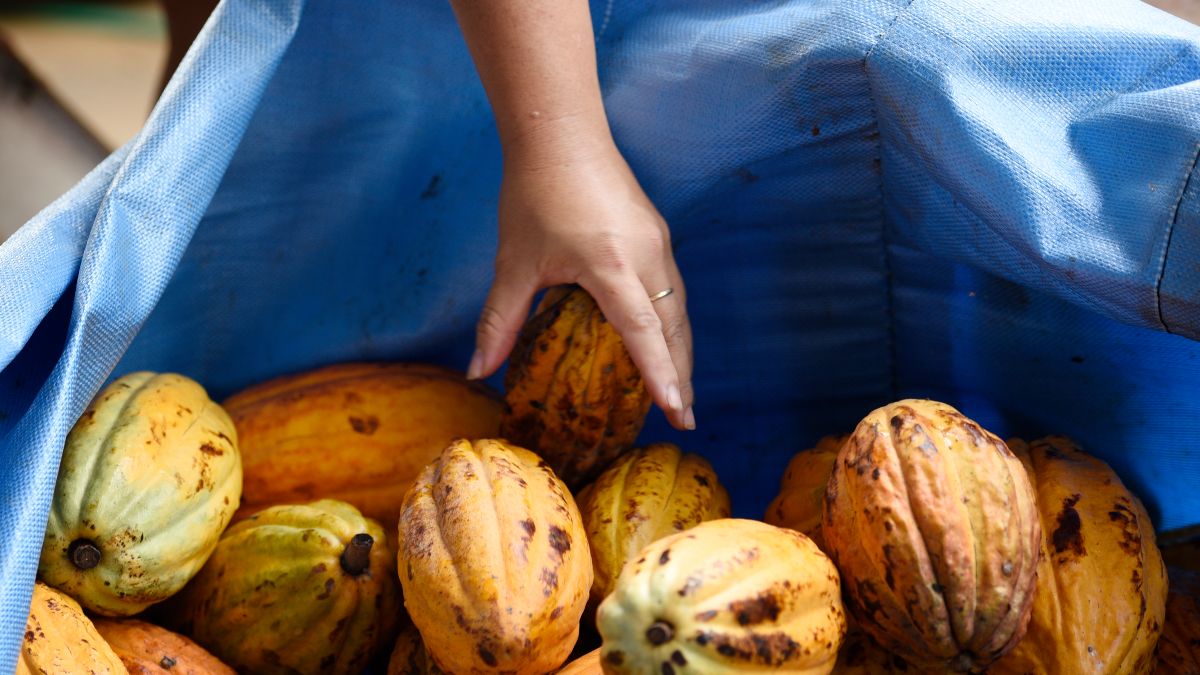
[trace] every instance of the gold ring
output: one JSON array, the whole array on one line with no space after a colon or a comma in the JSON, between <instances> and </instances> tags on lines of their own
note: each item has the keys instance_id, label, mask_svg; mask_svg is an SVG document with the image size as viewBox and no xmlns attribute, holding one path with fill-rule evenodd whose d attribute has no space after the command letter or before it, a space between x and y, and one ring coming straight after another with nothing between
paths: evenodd
<instances>
[{"instance_id":1,"label":"gold ring","mask_svg":"<svg viewBox=\"0 0 1200 675\"><path fill-rule=\"evenodd\" d=\"M655 302L670 295L674 292L674 289L670 287L666 289L654 294L649 297L651 303Z\"/></svg>"}]
</instances>

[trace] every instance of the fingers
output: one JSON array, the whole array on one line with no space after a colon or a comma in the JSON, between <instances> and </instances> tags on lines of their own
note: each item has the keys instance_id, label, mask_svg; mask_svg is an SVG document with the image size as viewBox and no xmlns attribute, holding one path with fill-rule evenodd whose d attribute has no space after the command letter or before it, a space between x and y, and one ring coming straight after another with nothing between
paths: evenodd
<instances>
[{"instance_id":1,"label":"fingers","mask_svg":"<svg viewBox=\"0 0 1200 675\"><path fill-rule=\"evenodd\" d=\"M682 424L684 429L695 429L694 413L692 409L694 394L691 381L693 358L691 329L686 309L686 296L681 275L672 262L664 272L653 276L654 281L646 284L645 288L653 294L668 288L674 289L672 293L652 303L660 319L662 326L662 333L676 371L683 405Z\"/></svg>"},{"instance_id":2,"label":"fingers","mask_svg":"<svg viewBox=\"0 0 1200 675\"><path fill-rule=\"evenodd\" d=\"M651 302L642 281L631 272L600 278L581 279L580 283L596 300L605 316L621 336L633 360L639 369L654 401L666 414L672 425L678 428L686 428L684 420L685 411L677 369L663 332L663 323Z\"/></svg>"},{"instance_id":3,"label":"fingers","mask_svg":"<svg viewBox=\"0 0 1200 675\"><path fill-rule=\"evenodd\" d=\"M469 379L477 379L489 376L496 371L512 350L518 334L528 315L533 296L537 289L533 275L509 272L498 266L496 275L477 324L477 345L466 374Z\"/></svg>"}]
</instances>

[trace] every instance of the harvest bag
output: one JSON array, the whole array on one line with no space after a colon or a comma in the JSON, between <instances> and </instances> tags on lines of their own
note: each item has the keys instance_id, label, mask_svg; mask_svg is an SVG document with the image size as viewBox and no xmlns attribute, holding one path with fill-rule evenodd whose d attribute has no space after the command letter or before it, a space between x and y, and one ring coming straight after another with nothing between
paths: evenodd
<instances>
[{"instance_id":1,"label":"harvest bag","mask_svg":"<svg viewBox=\"0 0 1200 675\"><path fill-rule=\"evenodd\" d=\"M671 225L695 331L698 431L677 435L653 412L644 440L672 440L711 459L732 494L737 514L759 518L789 456L825 433L848 431L871 408L902 396L945 399L999 434L1068 434L1111 463L1165 529L1200 522L1200 210L1200 29L1133 0L594 0L592 10L605 98L617 140L648 193ZM71 424L108 377L141 368L181 372L202 382L216 398L263 378L332 362L361 359L423 360L465 369L491 272L501 155L489 108L446 0L225 0L138 136L0 247L0 670L11 672L23 626L61 449Z\"/></svg>"}]
</instances>

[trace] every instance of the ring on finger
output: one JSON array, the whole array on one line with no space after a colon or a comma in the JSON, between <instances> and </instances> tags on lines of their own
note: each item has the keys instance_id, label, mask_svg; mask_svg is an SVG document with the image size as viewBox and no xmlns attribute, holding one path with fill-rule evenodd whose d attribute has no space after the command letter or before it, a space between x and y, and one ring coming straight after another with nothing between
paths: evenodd
<instances>
[{"instance_id":1,"label":"ring on finger","mask_svg":"<svg viewBox=\"0 0 1200 675\"><path fill-rule=\"evenodd\" d=\"M649 297L650 302L652 303L662 299L672 294L675 290L671 287L668 288L653 294Z\"/></svg>"}]
</instances>

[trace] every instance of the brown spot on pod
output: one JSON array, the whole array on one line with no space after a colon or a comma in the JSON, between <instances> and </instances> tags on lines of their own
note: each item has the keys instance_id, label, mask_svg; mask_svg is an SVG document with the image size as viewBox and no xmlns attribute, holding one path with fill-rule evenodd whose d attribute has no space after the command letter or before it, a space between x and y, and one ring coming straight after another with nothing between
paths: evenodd
<instances>
[{"instance_id":1,"label":"brown spot on pod","mask_svg":"<svg viewBox=\"0 0 1200 675\"><path fill-rule=\"evenodd\" d=\"M490 667L497 667L498 662L494 654L486 647L482 644L477 646L477 653L483 662Z\"/></svg>"},{"instance_id":2,"label":"brown spot on pod","mask_svg":"<svg viewBox=\"0 0 1200 675\"><path fill-rule=\"evenodd\" d=\"M571 549L571 539L569 534L561 528L552 524L549 528L549 540L551 548L558 553L560 559L565 553Z\"/></svg>"},{"instance_id":3,"label":"brown spot on pod","mask_svg":"<svg viewBox=\"0 0 1200 675\"><path fill-rule=\"evenodd\" d=\"M1075 507L1081 496L1077 493L1064 499L1062 508L1057 518L1057 526L1052 535L1052 542L1057 553L1062 554L1069 552L1077 556L1082 556L1086 554L1081 531L1081 519Z\"/></svg>"},{"instance_id":4,"label":"brown spot on pod","mask_svg":"<svg viewBox=\"0 0 1200 675\"><path fill-rule=\"evenodd\" d=\"M772 591L768 590L753 598L734 601L729 605L729 609L735 616L740 626L754 625L767 621L776 622L781 611L781 605L778 597Z\"/></svg>"},{"instance_id":5,"label":"brown spot on pod","mask_svg":"<svg viewBox=\"0 0 1200 675\"><path fill-rule=\"evenodd\" d=\"M348 416L348 421L353 430L357 433L365 435L373 435L379 426L379 419L372 415L363 417Z\"/></svg>"},{"instance_id":6,"label":"brown spot on pod","mask_svg":"<svg viewBox=\"0 0 1200 675\"><path fill-rule=\"evenodd\" d=\"M541 572L540 579L543 585L543 594L545 597L549 597L553 594L557 587L558 581L557 573L549 568L543 568Z\"/></svg>"}]
</instances>

